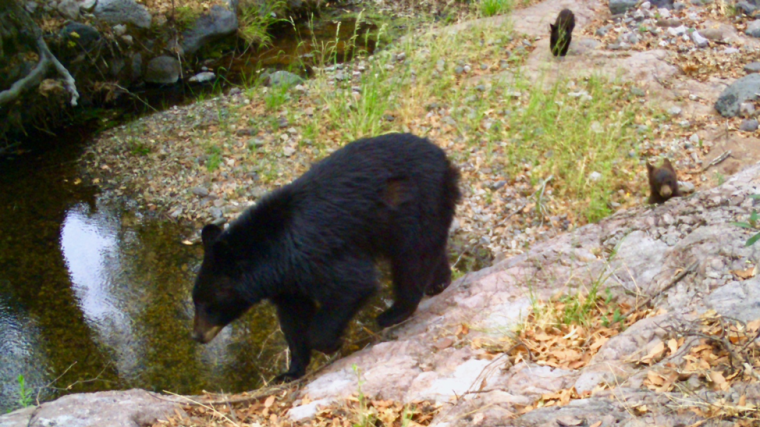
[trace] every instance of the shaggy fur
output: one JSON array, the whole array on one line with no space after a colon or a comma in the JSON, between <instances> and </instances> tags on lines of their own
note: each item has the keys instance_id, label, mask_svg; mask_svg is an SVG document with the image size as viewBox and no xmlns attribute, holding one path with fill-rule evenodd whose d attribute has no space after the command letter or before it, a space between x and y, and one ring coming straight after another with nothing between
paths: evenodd
<instances>
[{"instance_id":1,"label":"shaggy fur","mask_svg":"<svg viewBox=\"0 0 760 427\"><path fill-rule=\"evenodd\" d=\"M459 173L440 148L425 139L409 134L392 134L356 141L348 144L320 162L290 184L268 194L256 205L245 212L224 231L212 224L203 229L204 258L193 292L196 314L194 339L206 343L221 329L264 298L276 305L279 320L290 349L291 359L289 370L279 376L280 381L295 379L304 375L313 350L331 353L340 349L342 333L350 320L378 287L375 261L381 258L390 261L395 295L395 303L377 317L378 325L385 327L399 323L413 314L424 294L434 295L443 291L451 282L451 272L446 251L449 230L460 195L458 187Z\"/></svg>"},{"instance_id":2,"label":"shaggy fur","mask_svg":"<svg viewBox=\"0 0 760 427\"><path fill-rule=\"evenodd\" d=\"M563 9L559 14L556 20L555 24L550 24L550 47L551 51L554 56L566 56L572 39L572 34L575 24L575 18L573 12L568 9Z\"/></svg>"},{"instance_id":3,"label":"shaggy fur","mask_svg":"<svg viewBox=\"0 0 760 427\"><path fill-rule=\"evenodd\" d=\"M656 167L647 162L647 166L650 190L649 204L659 204L664 202L673 197L680 196L676 172L669 160L665 159L661 167Z\"/></svg>"}]
</instances>

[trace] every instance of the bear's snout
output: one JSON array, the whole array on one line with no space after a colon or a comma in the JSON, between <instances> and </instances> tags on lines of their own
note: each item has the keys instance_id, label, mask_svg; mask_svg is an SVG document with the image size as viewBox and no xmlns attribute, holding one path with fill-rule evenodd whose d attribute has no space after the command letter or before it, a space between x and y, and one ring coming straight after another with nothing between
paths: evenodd
<instances>
[{"instance_id":1,"label":"bear's snout","mask_svg":"<svg viewBox=\"0 0 760 427\"><path fill-rule=\"evenodd\" d=\"M198 316L196 315L194 319L194 326L193 331L191 335L192 339L200 343L204 344L209 342L214 339L217 334L223 329L223 326L219 326L211 325Z\"/></svg>"}]
</instances>

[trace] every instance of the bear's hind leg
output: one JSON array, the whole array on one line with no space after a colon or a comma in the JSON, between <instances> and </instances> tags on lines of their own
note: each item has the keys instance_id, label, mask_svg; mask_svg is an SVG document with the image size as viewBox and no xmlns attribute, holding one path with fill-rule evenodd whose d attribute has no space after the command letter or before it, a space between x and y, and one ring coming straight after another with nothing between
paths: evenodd
<instances>
[{"instance_id":1,"label":"bear's hind leg","mask_svg":"<svg viewBox=\"0 0 760 427\"><path fill-rule=\"evenodd\" d=\"M354 269L353 274L347 274L345 278L334 284L336 291L322 303L313 320L309 332L309 344L312 349L328 354L333 353L340 349L342 342L341 336L347 325L364 304L375 293L377 286L373 263L367 263L364 272Z\"/></svg>"},{"instance_id":2,"label":"bear's hind leg","mask_svg":"<svg viewBox=\"0 0 760 427\"><path fill-rule=\"evenodd\" d=\"M442 293L451 283L452 279L452 274L448 258L446 247L445 246L439 255L439 260L438 264L435 268L433 275L425 290L425 295L432 296Z\"/></svg>"},{"instance_id":3,"label":"bear's hind leg","mask_svg":"<svg viewBox=\"0 0 760 427\"><path fill-rule=\"evenodd\" d=\"M420 250L413 253L404 253L394 256L391 260L395 300L392 306L377 317L378 325L383 328L397 324L405 320L413 314L422 298L425 290L431 279L440 260L439 255L441 251L430 251Z\"/></svg>"},{"instance_id":4,"label":"bear's hind leg","mask_svg":"<svg viewBox=\"0 0 760 427\"><path fill-rule=\"evenodd\" d=\"M311 355L307 335L315 314L316 308L315 303L306 297L295 295L282 295L271 299L277 309L277 313L280 325L289 347L291 355L289 370L275 377L274 382L288 382L299 378L305 374Z\"/></svg>"}]
</instances>

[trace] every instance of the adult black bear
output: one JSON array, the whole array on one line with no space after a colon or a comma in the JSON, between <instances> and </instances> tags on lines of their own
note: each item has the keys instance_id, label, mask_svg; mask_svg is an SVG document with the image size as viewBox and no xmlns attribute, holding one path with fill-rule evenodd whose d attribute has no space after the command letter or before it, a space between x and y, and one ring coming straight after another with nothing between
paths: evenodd
<instances>
[{"instance_id":1,"label":"adult black bear","mask_svg":"<svg viewBox=\"0 0 760 427\"><path fill-rule=\"evenodd\" d=\"M675 170L669 160L665 159L661 167L655 167L647 161L647 167L650 189L650 193L649 204L659 204L664 202L673 197L680 196L677 178Z\"/></svg>"},{"instance_id":2,"label":"adult black bear","mask_svg":"<svg viewBox=\"0 0 760 427\"><path fill-rule=\"evenodd\" d=\"M566 56L572 38L572 34L575 24L575 18L573 12L568 9L563 9L559 14L554 24L550 24L550 47L551 51L554 56Z\"/></svg>"},{"instance_id":3,"label":"adult black bear","mask_svg":"<svg viewBox=\"0 0 760 427\"><path fill-rule=\"evenodd\" d=\"M223 327L239 317L255 303L268 298L276 307L281 328L290 347L291 359L289 370L278 376L277 380L290 380L302 377L309 363L312 349L327 353L337 351L341 345L341 335L350 320L378 286L375 260L382 258L390 260L395 296L394 304L376 318L380 327L387 327L407 319L416 309L424 294L433 295L441 292L451 283L451 272L446 251L448 233L460 195L458 187L459 174L441 149L427 140L410 134L391 134L351 142L315 165L305 174L288 185L266 195L259 203L242 214L225 230L209 224L202 231L204 257L193 291L195 310L193 338L202 343L211 341Z\"/></svg>"}]
</instances>

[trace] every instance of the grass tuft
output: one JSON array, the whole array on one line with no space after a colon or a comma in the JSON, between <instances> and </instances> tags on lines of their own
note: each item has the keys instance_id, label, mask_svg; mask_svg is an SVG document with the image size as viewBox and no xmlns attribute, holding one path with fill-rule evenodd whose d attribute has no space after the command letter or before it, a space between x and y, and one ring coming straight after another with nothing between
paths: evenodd
<instances>
[{"instance_id":1,"label":"grass tuft","mask_svg":"<svg viewBox=\"0 0 760 427\"><path fill-rule=\"evenodd\" d=\"M513 7L513 0L480 0L479 5L480 12L483 16L488 17L502 14L506 14L512 11Z\"/></svg>"}]
</instances>

